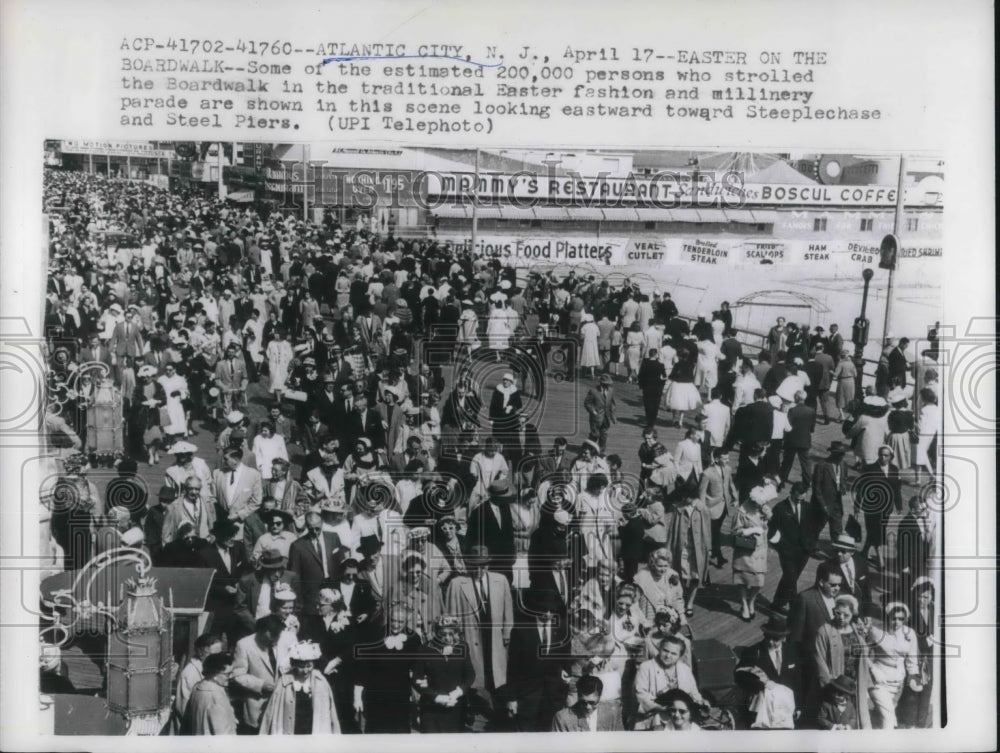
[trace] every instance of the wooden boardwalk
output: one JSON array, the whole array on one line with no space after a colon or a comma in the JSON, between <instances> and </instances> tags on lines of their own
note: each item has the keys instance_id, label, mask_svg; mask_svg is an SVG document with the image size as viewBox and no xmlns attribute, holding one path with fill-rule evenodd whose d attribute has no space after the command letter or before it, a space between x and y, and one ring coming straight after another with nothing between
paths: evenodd
<instances>
[{"instance_id":1,"label":"wooden boardwalk","mask_svg":"<svg viewBox=\"0 0 1000 753\"><path fill-rule=\"evenodd\" d=\"M760 628L770 615L767 608L781 574L777 555L772 549L769 553L766 584L757 602L757 617L748 624L739 617L739 591L733 581L731 563L720 569L710 568L711 585L701 589L690 625L696 639L716 638L733 647L747 646L761 640ZM543 450L547 452L556 436L565 436L574 455L588 433L588 422L583 403L587 390L597 382L590 378L571 381L550 374L546 378L544 399L528 398L525 409L539 430ZM637 476L639 469L637 453L645 420L639 388L618 378L613 385L617 402L618 422L608 434L607 454L616 453L623 459L623 472ZM78 646L72 646L63 653L70 671L70 679L78 689L100 688L100 677L97 666ZM814 459L824 457L831 441L843 438L840 424L818 425L814 434L812 454ZM166 454L158 466L152 468L141 461L139 475L147 484L152 499L163 482L165 468L172 459ZM657 428L660 441L671 451L683 437L683 430L668 424L670 411L661 410ZM199 448L199 455L215 467L217 456L212 432L196 423L197 434L192 440ZM249 392L249 411L254 422L264 416L267 395L259 385L251 385ZM490 393L507 366L497 365L484 369L481 375L484 406L488 406ZM813 584L818 560L811 559L799 581L799 590ZM904 502L915 492L912 471L904 471ZM889 526L889 544L883 551L889 560L893 555L893 531L900 516L894 515ZM101 471L92 475L102 491L114 472ZM878 571L873 570L872 577L876 600L880 600ZM300 449L290 445L293 463L303 457ZM452 368L445 368L445 378L449 389ZM732 561L732 551L724 544L724 555ZM798 478L799 468L796 462L791 480ZM735 470L735 452L730 463ZM297 478L299 470L296 466L293 471Z\"/></svg>"}]
</instances>

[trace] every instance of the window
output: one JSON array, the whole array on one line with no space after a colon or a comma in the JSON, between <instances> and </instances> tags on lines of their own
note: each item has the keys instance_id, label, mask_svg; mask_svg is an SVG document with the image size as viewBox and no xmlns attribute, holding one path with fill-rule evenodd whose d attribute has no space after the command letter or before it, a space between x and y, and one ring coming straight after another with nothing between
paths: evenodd
<instances>
[{"instance_id":1,"label":"window","mask_svg":"<svg viewBox=\"0 0 1000 753\"><path fill-rule=\"evenodd\" d=\"M867 232L873 230L873 218L862 218L860 222L860 230L863 232Z\"/></svg>"},{"instance_id":2,"label":"window","mask_svg":"<svg viewBox=\"0 0 1000 753\"><path fill-rule=\"evenodd\" d=\"M821 232L826 231L827 227L827 218L824 217L820 218L814 218L813 231L816 232Z\"/></svg>"},{"instance_id":3,"label":"window","mask_svg":"<svg viewBox=\"0 0 1000 753\"><path fill-rule=\"evenodd\" d=\"M911 217L907 219L907 232L913 232L918 230L919 218Z\"/></svg>"}]
</instances>

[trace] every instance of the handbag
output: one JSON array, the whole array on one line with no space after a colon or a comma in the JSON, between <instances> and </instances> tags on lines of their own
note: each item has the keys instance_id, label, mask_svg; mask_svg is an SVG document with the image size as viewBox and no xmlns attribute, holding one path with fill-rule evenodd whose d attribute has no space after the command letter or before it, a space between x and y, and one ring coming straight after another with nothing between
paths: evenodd
<instances>
[{"instance_id":1,"label":"handbag","mask_svg":"<svg viewBox=\"0 0 1000 753\"><path fill-rule=\"evenodd\" d=\"M740 551L751 552L755 550L757 546L757 537L750 535L750 536L734 533L732 537L732 544L734 551Z\"/></svg>"}]
</instances>

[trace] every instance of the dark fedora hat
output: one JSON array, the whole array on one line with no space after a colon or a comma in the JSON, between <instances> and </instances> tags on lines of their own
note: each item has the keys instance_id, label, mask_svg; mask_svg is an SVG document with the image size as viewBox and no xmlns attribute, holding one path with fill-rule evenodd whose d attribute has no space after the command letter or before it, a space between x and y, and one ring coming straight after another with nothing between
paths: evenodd
<instances>
[{"instance_id":1,"label":"dark fedora hat","mask_svg":"<svg viewBox=\"0 0 1000 753\"><path fill-rule=\"evenodd\" d=\"M465 562L468 567L473 568L489 564L490 560L490 553L488 547L482 546L474 546L465 557Z\"/></svg>"},{"instance_id":2,"label":"dark fedora hat","mask_svg":"<svg viewBox=\"0 0 1000 753\"><path fill-rule=\"evenodd\" d=\"M274 549L267 549L261 555L257 563L261 569L283 569L287 562L287 557L282 556L278 550Z\"/></svg>"},{"instance_id":3,"label":"dark fedora hat","mask_svg":"<svg viewBox=\"0 0 1000 753\"><path fill-rule=\"evenodd\" d=\"M829 454L845 454L848 448L843 442L834 440L830 445L829 450Z\"/></svg>"},{"instance_id":4,"label":"dark fedora hat","mask_svg":"<svg viewBox=\"0 0 1000 753\"><path fill-rule=\"evenodd\" d=\"M218 541L223 541L235 537L239 532L239 527L231 520L227 517L218 517L210 530L211 535Z\"/></svg>"},{"instance_id":5,"label":"dark fedora hat","mask_svg":"<svg viewBox=\"0 0 1000 753\"><path fill-rule=\"evenodd\" d=\"M785 618L780 616L775 615L770 617L768 621L761 628L763 634L768 637L786 637L792 633Z\"/></svg>"},{"instance_id":6,"label":"dark fedora hat","mask_svg":"<svg viewBox=\"0 0 1000 753\"><path fill-rule=\"evenodd\" d=\"M834 690L841 692L849 696L853 696L857 690L856 681L845 675L841 675L829 683L828 688Z\"/></svg>"}]
</instances>

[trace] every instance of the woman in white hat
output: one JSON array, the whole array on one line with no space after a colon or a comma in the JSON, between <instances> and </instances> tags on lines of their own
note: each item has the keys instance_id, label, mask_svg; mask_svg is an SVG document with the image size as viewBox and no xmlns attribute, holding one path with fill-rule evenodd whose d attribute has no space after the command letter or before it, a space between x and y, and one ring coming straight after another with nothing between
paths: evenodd
<instances>
[{"instance_id":1,"label":"woman in white hat","mask_svg":"<svg viewBox=\"0 0 1000 753\"><path fill-rule=\"evenodd\" d=\"M164 374L157 380L161 386L166 397L166 414L170 424L162 428L164 433L184 437L193 434L189 430L184 402L189 396L188 384L186 378L178 373L176 367L173 363L168 362L164 367Z\"/></svg>"},{"instance_id":2,"label":"woman in white hat","mask_svg":"<svg viewBox=\"0 0 1000 753\"><path fill-rule=\"evenodd\" d=\"M261 717L260 735L298 735L339 734L341 730L332 691L327 681L315 667L315 663L320 659L320 647L311 642L303 642L296 645L289 653L290 671L280 677Z\"/></svg>"},{"instance_id":3,"label":"woman in white hat","mask_svg":"<svg viewBox=\"0 0 1000 753\"><path fill-rule=\"evenodd\" d=\"M860 416L847 436L852 442L855 454L864 465L870 465L877 462L879 449L885 444L889 431L887 416L888 412L888 404L885 398L877 396L869 396L864 399Z\"/></svg>"},{"instance_id":4,"label":"woman in white hat","mask_svg":"<svg viewBox=\"0 0 1000 753\"><path fill-rule=\"evenodd\" d=\"M138 383L132 397L132 406L135 417L133 425L141 437L141 441L148 455L148 464L151 466L159 463L163 435L160 426L160 409L166 402L166 396L160 383L154 380L156 369L153 365L145 365L140 368L137 375Z\"/></svg>"}]
</instances>

